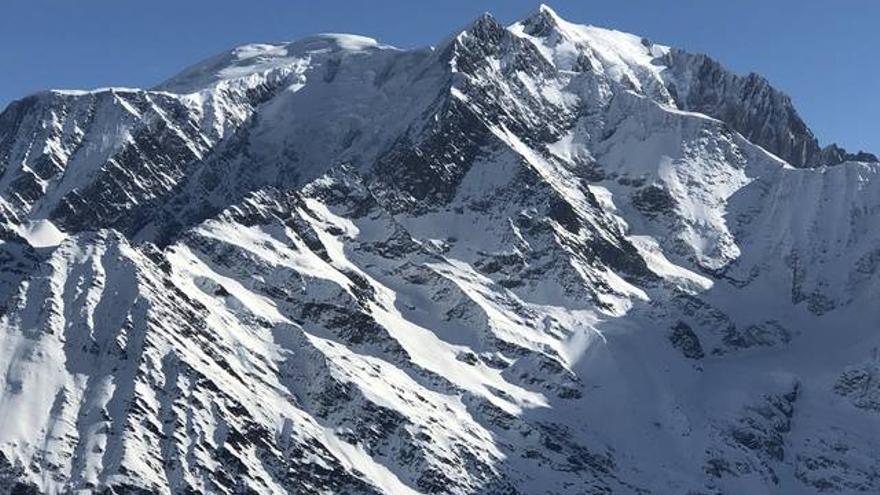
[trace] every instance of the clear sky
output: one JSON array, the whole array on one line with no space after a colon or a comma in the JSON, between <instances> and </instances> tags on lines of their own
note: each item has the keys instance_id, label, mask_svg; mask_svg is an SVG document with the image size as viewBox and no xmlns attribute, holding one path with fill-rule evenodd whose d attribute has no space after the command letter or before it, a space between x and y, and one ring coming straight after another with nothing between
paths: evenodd
<instances>
[{"instance_id":1,"label":"clear sky","mask_svg":"<svg viewBox=\"0 0 880 495\"><path fill-rule=\"evenodd\" d=\"M486 10L507 24L535 10L539 1L519 0L95 0L0 0L0 108L15 99L45 88L89 88L107 86L149 87L207 56L243 43L292 40L315 32L346 32L366 35L399 47L430 46ZM824 145L835 140L848 148L880 152L880 96L880 0L557 0L547 2L565 19L632 32L661 43L709 54L739 73L758 72L792 96L800 112Z\"/></svg>"}]
</instances>

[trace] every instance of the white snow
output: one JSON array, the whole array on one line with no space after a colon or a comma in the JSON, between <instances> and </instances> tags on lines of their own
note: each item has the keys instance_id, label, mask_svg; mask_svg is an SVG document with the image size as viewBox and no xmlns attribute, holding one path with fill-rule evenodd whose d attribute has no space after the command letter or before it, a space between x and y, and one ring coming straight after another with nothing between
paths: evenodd
<instances>
[{"instance_id":1,"label":"white snow","mask_svg":"<svg viewBox=\"0 0 880 495\"><path fill-rule=\"evenodd\" d=\"M671 50L626 33L566 22L544 5L533 17L508 27L511 34L477 76L449 66L441 50L400 50L354 35L322 34L291 43L248 44L193 66L153 91L119 89L41 94L10 143L0 183L0 218L37 250L13 242L0 245L8 269L0 270L0 451L25 478L47 493L88 492L127 483L164 492L223 492L218 474L233 464L237 486L259 493L286 493L290 487L322 493L322 472L343 484L348 476L387 494L417 494L425 480L438 479L450 495L482 493L500 479L523 493L566 493L581 488L617 494L644 489L659 493L805 493L804 475L876 489L879 445L870 379L849 396L834 391L843 371L876 370L880 268L880 164L850 163L818 169L795 169L710 117L673 108L659 59ZM174 172L153 163L145 176L113 176L127 190L94 221L127 220L141 200L198 199L225 210L177 231L168 246L151 244L169 212L154 204L133 214L158 213L134 241L113 230L63 232L47 218L72 191L85 191L133 145L133 137L160 127L196 158L195 166ZM409 176L384 183L371 166L391 147L407 144L415 165L393 161L388 167L429 164L449 173L450 197L415 200ZM539 74L509 69L524 39L554 66ZM460 164L467 142L429 142L438 122L447 136L488 137L474 160ZM708 476L708 461L721 459L738 470ZM12 189L20 181L32 181L36 200ZM553 29L531 36L526 30L534 21L546 21ZM498 97L504 115L491 115L483 98ZM537 119L547 107L559 111L559 122ZM448 103L479 118L457 120ZM828 459L821 470L809 470L810 459ZM784 456L762 450L778 440ZM217 161L204 161L219 150L232 153ZM574 70L585 56L594 70Z\"/></svg>"},{"instance_id":2,"label":"white snow","mask_svg":"<svg viewBox=\"0 0 880 495\"><path fill-rule=\"evenodd\" d=\"M54 247L63 242L67 235L56 227L51 221L44 219L39 220L32 220L27 222L18 229L19 234L32 246L36 248Z\"/></svg>"}]
</instances>

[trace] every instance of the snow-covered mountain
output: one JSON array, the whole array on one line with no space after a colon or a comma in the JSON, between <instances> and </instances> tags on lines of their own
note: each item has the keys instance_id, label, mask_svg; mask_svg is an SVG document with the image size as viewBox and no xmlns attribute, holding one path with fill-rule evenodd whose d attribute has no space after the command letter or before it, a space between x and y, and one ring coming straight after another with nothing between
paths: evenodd
<instances>
[{"instance_id":1,"label":"snow-covered mountain","mask_svg":"<svg viewBox=\"0 0 880 495\"><path fill-rule=\"evenodd\" d=\"M360 36L327 34L288 43L246 45L197 64L155 88L44 92L10 104L0 118L0 493L607 494L880 493L880 167L873 155L820 146L787 97L757 75L737 76L713 61L621 32L570 23L543 7L507 28L487 14L433 48L402 50Z\"/></svg>"}]
</instances>

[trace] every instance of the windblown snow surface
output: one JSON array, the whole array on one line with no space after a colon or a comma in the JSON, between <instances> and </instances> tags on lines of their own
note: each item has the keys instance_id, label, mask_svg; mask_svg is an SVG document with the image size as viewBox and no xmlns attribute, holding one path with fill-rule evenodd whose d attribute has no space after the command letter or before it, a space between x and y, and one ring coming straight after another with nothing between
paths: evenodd
<instances>
[{"instance_id":1,"label":"windblown snow surface","mask_svg":"<svg viewBox=\"0 0 880 495\"><path fill-rule=\"evenodd\" d=\"M485 14L434 48L400 50L360 36L327 34L288 43L245 45L196 65L151 90L48 91L12 103L0 117L0 493L571 494L780 494L880 492L880 165L836 147L822 150L787 98L759 76L732 75L716 62L621 32L570 23L545 7L507 28Z\"/></svg>"}]
</instances>

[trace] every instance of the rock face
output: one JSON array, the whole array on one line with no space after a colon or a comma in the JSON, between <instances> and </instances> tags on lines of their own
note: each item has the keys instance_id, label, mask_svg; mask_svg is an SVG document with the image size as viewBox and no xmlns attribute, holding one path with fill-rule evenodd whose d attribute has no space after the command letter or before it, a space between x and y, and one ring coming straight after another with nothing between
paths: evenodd
<instances>
[{"instance_id":1,"label":"rock face","mask_svg":"<svg viewBox=\"0 0 880 495\"><path fill-rule=\"evenodd\" d=\"M703 55L693 55L677 50L671 50L667 57L670 79L678 108L712 116L727 123L746 138L772 152L794 166L807 166L820 165L823 159L836 160L843 157L833 156L824 157L815 137L798 115L790 100L786 95L771 87L767 80L754 73L744 77L727 72L719 63Z\"/></svg>"},{"instance_id":2,"label":"rock face","mask_svg":"<svg viewBox=\"0 0 880 495\"><path fill-rule=\"evenodd\" d=\"M835 165L848 161L877 162L876 156L867 152L850 153L834 143L822 149L812 132L799 116L789 97L771 86L765 78L753 73L743 77L725 70L719 63L704 55L695 55L673 48L661 62L669 68L664 74L677 106L681 109L705 114L723 121L752 142L765 148L796 167L814 167L824 165Z\"/></svg>"},{"instance_id":3,"label":"rock face","mask_svg":"<svg viewBox=\"0 0 880 495\"><path fill-rule=\"evenodd\" d=\"M486 14L433 49L401 50L352 35L320 35L291 43L246 45L196 65L152 90L53 91L12 103L0 118L0 493L237 493L452 494L877 493L880 489L877 299L880 294L880 164L870 155L820 147L787 98L758 76L735 76L704 56L687 54L628 34L570 23L545 7L507 28Z\"/></svg>"}]
</instances>

